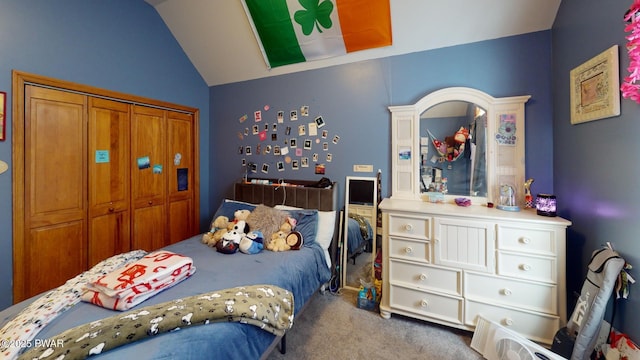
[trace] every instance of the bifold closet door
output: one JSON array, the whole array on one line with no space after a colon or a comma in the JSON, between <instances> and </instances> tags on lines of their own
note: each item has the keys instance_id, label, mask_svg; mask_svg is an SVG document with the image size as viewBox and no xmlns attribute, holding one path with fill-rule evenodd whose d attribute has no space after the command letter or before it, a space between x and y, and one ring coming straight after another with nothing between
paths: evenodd
<instances>
[{"instance_id":1,"label":"bifold closet door","mask_svg":"<svg viewBox=\"0 0 640 360\"><path fill-rule=\"evenodd\" d=\"M131 120L131 164L132 220L132 248L150 251L167 245L167 222L166 199L167 190L166 181L166 110L137 105L133 105Z\"/></svg>"},{"instance_id":2,"label":"bifold closet door","mask_svg":"<svg viewBox=\"0 0 640 360\"><path fill-rule=\"evenodd\" d=\"M61 284L85 270L87 266L87 167L87 138L86 134L87 114L87 96L57 90L29 85L25 87L25 107L24 140L25 144L24 165L24 241L14 244L14 302L19 301Z\"/></svg>"},{"instance_id":3,"label":"bifold closet door","mask_svg":"<svg viewBox=\"0 0 640 360\"><path fill-rule=\"evenodd\" d=\"M130 134L129 112L130 105L122 102L90 97L89 104L88 146L89 216L88 260L90 267L113 255L125 252L130 250Z\"/></svg>"},{"instance_id":4,"label":"bifold closet door","mask_svg":"<svg viewBox=\"0 0 640 360\"><path fill-rule=\"evenodd\" d=\"M168 205L169 243L174 243L188 238L196 234L198 230L194 226L195 222L194 195L195 182L193 131L193 115L191 114L169 111L167 119L167 157Z\"/></svg>"}]
</instances>

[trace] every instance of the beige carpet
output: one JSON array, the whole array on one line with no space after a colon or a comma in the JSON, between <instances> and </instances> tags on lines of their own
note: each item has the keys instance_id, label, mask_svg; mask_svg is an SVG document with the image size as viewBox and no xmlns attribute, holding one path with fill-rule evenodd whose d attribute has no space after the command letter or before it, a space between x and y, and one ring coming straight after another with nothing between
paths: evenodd
<instances>
[{"instance_id":1,"label":"beige carpet","mask_svg":"<svg viewBox=\"0 0 640 360\"><path fill-rule=\"evenodd\" d=\"M302 315L295 319L293 329L287 335L287 352L283 356L277 348L269 355L268 360L291 359L394 359L398 360L415 359L454 359L458 360L471 359L484 359L481 355L469 347L473 333L437 325L393 314L391 319L383 319L379 313L356 308L356 291L345 291L338 295L318 293L313 297Z\"/></svg>"}]
</instances>

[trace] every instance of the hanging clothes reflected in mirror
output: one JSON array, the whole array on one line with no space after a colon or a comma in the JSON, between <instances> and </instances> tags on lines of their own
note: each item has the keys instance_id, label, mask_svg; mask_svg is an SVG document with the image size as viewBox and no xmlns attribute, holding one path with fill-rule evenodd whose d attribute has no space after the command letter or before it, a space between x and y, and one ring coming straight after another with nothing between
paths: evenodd
<instances>
[{"instance_id":1,"label":"hanging clothes reflected in mirror","mask_svg":"<svg viewBox=\"0 0 640 360\"><path fill-rule=\"evenodd\" d=\"M343 213L343 231L341 246L342 288L357 290L364 284L371 286L374 281L374 265L378 245L376 241L377 234L378 202L378 177L363 177L347 176L345 191L345 209Z\"/></svg>"}]
</instances>

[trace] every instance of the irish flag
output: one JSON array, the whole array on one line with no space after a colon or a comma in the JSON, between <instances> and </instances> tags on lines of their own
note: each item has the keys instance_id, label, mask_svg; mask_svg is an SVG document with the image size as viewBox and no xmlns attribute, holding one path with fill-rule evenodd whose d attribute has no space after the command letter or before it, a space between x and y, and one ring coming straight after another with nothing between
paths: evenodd
<instances>
[{"instance_id":1,"label":"irish flag","mask_svg":"<svg viewBox=\"0 0 640 360\"><path fill-rule=\"evenodd\" d=\"M356 51L391 45L392 41L389 0L242 0L244 7L269 67L274 67L337 56Z\"/></svg>"}]
</instances>

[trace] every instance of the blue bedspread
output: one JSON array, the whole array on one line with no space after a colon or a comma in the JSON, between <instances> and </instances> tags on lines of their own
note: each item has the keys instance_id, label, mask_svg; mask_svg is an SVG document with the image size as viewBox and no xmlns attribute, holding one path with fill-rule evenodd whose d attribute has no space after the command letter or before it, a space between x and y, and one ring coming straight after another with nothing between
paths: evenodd
<instances>
[{"instance_id":1,"label":"blue bedspread","mask_svg":"<svg viewBox=\"0 0 640 360\"><path fill-rule=\"evenodd\" d=\"M201 243L201 234L169 246L165 249L191 257L197 270L192 277L141 303L138 307L164 302L173 299L185 297L219 289L224 289L236 286L258 284L271 284L293 291L296 314L322 284L328 281L331 275L327 267L323 250L315 242L296 251L276 252L266 251L253 255L240 253L225 255ZM258 359L273 341L275 336L252 325L237 323L220 323L186 328L175 332L154 337L110 351L91 358L100 359L199 359ZM58 317L38 334L37 339L55 339L55 335L69 328L116 314L117 312L86 303L81 302ZM0 313L0 328L31 301L27 300L6 309Z\"/></svg>"},{"instance_id":2,"label":"blue bedspread","mask_svg":"<svg viewBox=\"0 0 640 360\"><path fill-rule=\"evenodd\" d=\"M363 251L366 244L372 240L373 231L371 226L367 220L365 219L367 230L368 235L365 239L362 234L359 223L354 218L348 217L348 247L349 255L354 255L359 253Z\"/></svg>"}]
</instances>

